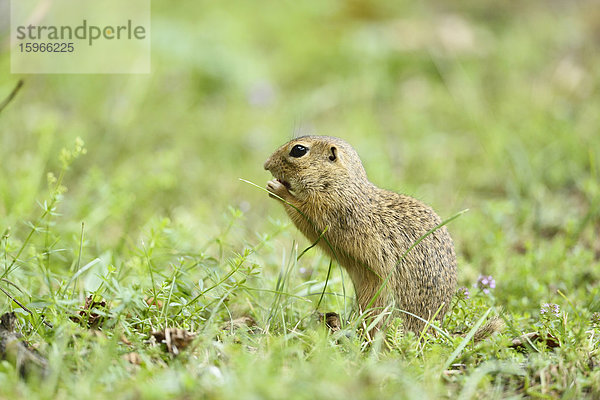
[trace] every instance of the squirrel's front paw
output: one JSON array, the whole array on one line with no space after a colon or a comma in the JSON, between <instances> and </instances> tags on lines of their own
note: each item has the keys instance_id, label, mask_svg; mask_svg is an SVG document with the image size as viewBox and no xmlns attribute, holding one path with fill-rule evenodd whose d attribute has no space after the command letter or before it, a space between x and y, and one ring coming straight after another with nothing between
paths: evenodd
<instances>
[{"instance_id":1,"label":"squirrel's front paw","mask_svg":"<svg viewBox=\"0 0 600 400\"><path fill-rule=\"evenodd\" d=\"M287 200L291 198L291 194L285 185L276 179L267 182L267 189L270 193L270 197L278 199L282 199Z\"/></svg>"}]
</instances>

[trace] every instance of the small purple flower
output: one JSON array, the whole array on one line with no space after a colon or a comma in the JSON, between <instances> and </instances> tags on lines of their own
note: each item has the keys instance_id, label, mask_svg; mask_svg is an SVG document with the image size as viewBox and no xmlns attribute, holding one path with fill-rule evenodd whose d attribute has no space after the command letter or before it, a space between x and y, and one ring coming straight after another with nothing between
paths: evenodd
<instances>
[{"instance_id":1,"label":"small purple flower","mask_svg":"<svg viewBox=\"0 0 600 400\"><path fill-rule=\"evenodd\" d=\"M553 315L557 317L558 317L560 313L560 309L559 305L552 303L547 303L543 304L540 310L540 314L543 315Z\"/></svg>"},{"instance_id":2,"label":"small purple flower","mask_svg":"<svg viewBox=\"0 0 600 400\"><path fill-rule=\"evenodd\" d=\"M591 320L592 324L596 325L596 326L600 327L600 312L594 312L591 317Z\"/></svg>"},{"instance_id":3,"label":"small purple flower","mask_svg":"<svg viewBox=\"0 0 600 400\"><path fill-rule=\"evenodd\" d=\"M462 286L464 287L460 287L457 292L458 296L463 299L469 299L470 297L470 293L468 289L469 288Z\"/></svg>"},{"instance_id":4,"label":"small purple flower","mask_svg":"<svg viewBox=\"0 0 600 400\"><path fill-rule=\"evenodd\" d=\"M489 294L490 293L490 289L494 289L496 285L495 280L491 275L480 275L474 287L478 288L484 292L485 294Z\"/></svg>"}]
</instances>

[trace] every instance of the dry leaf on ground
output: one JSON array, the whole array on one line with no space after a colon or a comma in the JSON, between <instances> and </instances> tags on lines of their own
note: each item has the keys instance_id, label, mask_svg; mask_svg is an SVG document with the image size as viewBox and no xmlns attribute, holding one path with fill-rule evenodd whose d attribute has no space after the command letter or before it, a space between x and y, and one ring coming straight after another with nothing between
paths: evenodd
<instances>
[{"instance_id":1,"label":"dry leaf on ground","mask_svg":"<svg viewBox=\"0 0 600 400\"><path fill-rule=\"evenodd\" d=\"M226 322L221 326L220 330L234 330L238 329L242 327L246 327L253 331L259 327L255 320L251 317L247 316L242 316L244 317L237 318Z\"/></svg>"},{"instance_id":2,"label":"dry leaf on ground","mask_svg":"<svg viewBox=\"0 0 600 400\"><path fill-rule=\"evenodd\" d=\"M322 323L324 319L326 325L332 333L335 332L339 331L341 328L341 322L339 314L338 314L334 312L329 312L324 315L321 313L319 313L319 319Z\"/></svg>"},{"instance_id":3,"label":"dry leaf on ground","mask_svg":"<svg viewBox=\"0 0 600 400\"><path fill-rule=\"evenodd\" d=\"M132 364L136 365L140 365L142 361L140 356L139 354L134 352L130 352L130 353L125 354L121 357L125 360Z\"/></svg>"},{"instance_id":4,"label":"dry leaf on ground","mask_svg":"<svg viewBox=\"0 0 600 400\"><path fill-rule=\"evenodd\" d=\"M560 343L557 338L550 334L544 337L537 332L531 332L522 335L512 340L512 345L509 347L515 348L522 349L528 346L530 341L532 343L541 342L545 342L547 347L552 348L560 347Z\"/></svg>"},{"instance_id":5,"label":"dry leaf on ground","mask_svg":"<svg viewBox=\"0 0 600 400\"><path fill-rule=\"evenodd\" d=\"M178 353L187 347L195 338L197 334L188 332L187 330L178 328L165 328L164 330L152 332L150 336L154 337L157 342L165 344L168 352L174 355L180 354Z\"/></svg>"},{"instance_id":6,"label":"dry leaf on ground","mask_svg":"<svg viewBox=\"0 0 600 400\"><path fill-rule=\"evenodd\" d=\"M47 373L47 360L29 345L27 342L23 341L21 334L16 331L16 318L15 313L12 312L3 314L0 318L0 359L8 361L15 364L20 374L24 377L35 371L44 377Z\"/></svg>"},{"instance_id":7,"label":"dry leaf on ground","mask_svg":"<svg viewBox=\"0 0 600 400\"><path fill-rule=\"evenodd\" d=\"M81 310L75 315L70 317L71 320L78 323L83 326L93 329L97 329L101 326L105 319L105 316L99 314L93 311L93 309L106 311L107 307L107 304L105 300L95 301L93 295L89 295L86 299L85 304Z\"/></svg>"}]
</instances>

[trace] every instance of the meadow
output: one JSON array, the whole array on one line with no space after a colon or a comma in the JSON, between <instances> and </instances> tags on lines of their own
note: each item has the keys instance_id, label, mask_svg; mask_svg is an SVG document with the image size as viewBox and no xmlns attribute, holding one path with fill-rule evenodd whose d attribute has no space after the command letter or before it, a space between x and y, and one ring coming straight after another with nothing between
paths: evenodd
<instances>
[{"instance_id":1,"label":"meadow","mask_svg":"<svg viewBox=\"0 0 600 400\"><path fill-rule=\"evenodd\" d=\"M251 1L152 3L152 73L139 75L11 75L7 19L0 17L0 103L23 78L24 85L0 115L0 313L15 311L18 332L47 360L45 376L33 370L25 379L11 359L0 360L0 399L81 399L446 398L599 398L600 386L600 8L595 0L563 1L350 1L256 2ZM448 225L457 249L460 288L439 333L407 334L397 320L386 333L366 342L358 334L351 279L334 263L328 276L330 260L306 240L288 220L282 207L244 179L263 187L271 177L262 164L277 147L294 136L312 133L342 137L356 148L373 184L419 198L446 218L468 209ZM496 315L505 320L505 330L477 344L464 337L485 318ZM339 312L343 327L331 334L317 313Z\"/></svg>"}]
</instances>

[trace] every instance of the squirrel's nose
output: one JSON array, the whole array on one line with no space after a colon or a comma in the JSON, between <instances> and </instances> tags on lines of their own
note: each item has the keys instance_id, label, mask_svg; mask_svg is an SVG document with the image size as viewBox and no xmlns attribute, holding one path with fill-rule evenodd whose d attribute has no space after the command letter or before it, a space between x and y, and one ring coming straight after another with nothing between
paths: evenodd
<instances>
[{"instance_id":1,"label":"squirrel's nose","mask_svg":"<svg viewBox=\"0 0 600 400\"><path fill-rule=\"evenodd\" d=\"M269 171L271 162L271 157L270 157L265 161L264 165L264 169Z\"/></svg>"}]
</instances>

